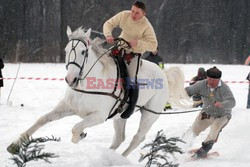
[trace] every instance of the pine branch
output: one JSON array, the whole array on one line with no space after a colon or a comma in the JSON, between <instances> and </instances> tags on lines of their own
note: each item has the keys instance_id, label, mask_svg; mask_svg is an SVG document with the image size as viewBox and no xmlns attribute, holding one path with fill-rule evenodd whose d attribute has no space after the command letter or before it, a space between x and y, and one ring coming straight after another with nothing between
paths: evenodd
<instances>
[{"instance_id":1,"label":"pine branch","mask_svg":"<svg viewBox=\"0 0 250 167\"><path fill-rule=\"evenodd\" d=\"M176 145L177 142L181 142L184 143L184 141L183 141L177 137L173 137L168 139L167 140L165 134L164 134L161 129L157 134L155 139L150 143L146 144L141 148L144 149L149 147L150 149L149 153L142 155L141 156L139 160L140 162L144 160L146 158L148 158L148 163L147 161L146 167L150 167L151 165L155 165L159 167L177 167L180 165L178 164L174 164L167 159L171 158L168 156L170 155L174 158L175 158L174 154L177 153L181 154L185 153Z\"/></svg>"},{"instance_id":2,"label":"pine branch","mask_svg":"<svg viewBox=\"0 0 250 167\"><path fill-rule=\"evenodd\" d=\"M50 141L54 141L59 142L60 140L60 138L55 138L53 135L51 138L47 137L33 138L29 138L27 137L23 138L17 147L20 150L16 153L18 154L12 154L12 158L9 158L14 161L14 165L15 164L19 167L25 167L27 162L32 161L44 160L45 162L50 163L49 158L55 158L60 157L52 153L47 152L43 152L41 151L45 149L45 145L41 143L44 143Z\"/></svg>"}]
</instances>

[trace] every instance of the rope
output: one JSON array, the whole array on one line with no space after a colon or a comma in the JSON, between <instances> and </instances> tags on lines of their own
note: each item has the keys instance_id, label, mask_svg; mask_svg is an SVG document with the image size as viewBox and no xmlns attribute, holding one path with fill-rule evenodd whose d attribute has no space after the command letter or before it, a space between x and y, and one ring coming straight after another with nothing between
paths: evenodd
<instances>
[{"instance_id":1,"label":"rope","mask_svg":"<svg viewBox=\"0 0 250 167\"><path fill-rule=\"evenodd\" d=\"M15 79L13 83L9 94L7 100L7 104L9 102L10 96L11 94L17 79L18 74L19 72L21 63L20 65L20 62L17 70Z\"/></svg>"},{"instance_id":2,"label":"rope","mask_svg":"<svg viewBox=\"0 0 250 167\"><path fill-rule=\"evenodd\" d=\"M136 107L140 107L138 108L143 109L154 114L162 115L165 114L177 114L188 113L200 111L203 109L199 109L187 110L183 111L171 112L158 112L148 109L144 107L141 107L136 105Z\"/></svg>"}]
</instances>

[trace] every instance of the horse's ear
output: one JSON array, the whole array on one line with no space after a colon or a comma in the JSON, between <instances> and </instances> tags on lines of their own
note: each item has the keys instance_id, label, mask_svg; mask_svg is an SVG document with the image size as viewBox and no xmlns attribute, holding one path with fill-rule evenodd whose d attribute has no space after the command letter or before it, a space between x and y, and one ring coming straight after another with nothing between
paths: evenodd
<instances>
[{"instance_id":1,"label":"horse's ear","mask_svg":"<svg viewBox=\"0 0 250 167\"><path fill-rule=\"evenodd\" d=\"M67 32L66 30L68 37L72 34L72 31L70 27L68 25L67 28Z\"/></svg>"},{"instance_id":2,"label":"horse's ear","mask_svg":"<svg viewBox=\"0 0 250 167\"><path fill-rule=\"evenodd\" d=\"M89 39L91 32L91 28L89 28L86 33L86 35Z\"/></svg>"}]
</instances>

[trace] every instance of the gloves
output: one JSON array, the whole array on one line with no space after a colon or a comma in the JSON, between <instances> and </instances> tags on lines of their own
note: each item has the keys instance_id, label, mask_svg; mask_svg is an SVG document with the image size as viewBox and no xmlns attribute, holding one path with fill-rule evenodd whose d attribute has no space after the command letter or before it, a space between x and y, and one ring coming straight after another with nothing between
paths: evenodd
<instances>
[{"instance_id":1,"label":"gloves","mask_svg":"<svg viewBox=\"0 0 250 167\"><path fill-rule=\"evenodd\" d=\"M201 120L208 119L210 119L210 115L208 115L204 112L202 112L201 115Z\"/></svg>"}]
</instances>

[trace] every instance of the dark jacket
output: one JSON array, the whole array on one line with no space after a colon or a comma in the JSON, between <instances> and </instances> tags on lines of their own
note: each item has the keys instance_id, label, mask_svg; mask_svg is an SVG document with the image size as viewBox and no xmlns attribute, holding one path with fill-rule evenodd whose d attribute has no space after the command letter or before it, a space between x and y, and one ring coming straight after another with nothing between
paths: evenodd
<instances>
[{"instance_id":1,"label":"dark jacket","mask_svg":"<svg viewBox=\"0 0 250 167\"><path fill-rule=\"evenodd\" d=\"M163 63L163 59L158 55L158 52L155 56L151 51L150 53L145 59L158 65L160 65L160 61L161 62Z\"/></svg>"},{"instance_id":2,"label":"dark jacket","mask_svg":"<svg viewBox=\"0 0 250 167\"><path fill-rule=\"evenodd\" d=\"M250 73L249 71L247 78L246 78L249 82L250 80Z\"/></svg>"},{"instance_id":3,"label":"dark jacket","mask_svg":"<svg viewBox=\"0 0 250 167\"><path fill-rule=\"evenodd\" d=\"M201 66L198 70L198 72L196 76L191 79L190 85L192 85L198 81L200 81L206 79L207 77L205 69L202 67ZM194 101L198 101L202 100L202 97L198 94L196 94L192 96L193 100Z\"/></svg>"},{"instance_id":4,"label":"dark jacket","mask_svg":"<svg viewBox=\"0 0 250 167\"><path fill-rule=\"evenodd\" d=\"M203 80L207 78L207 75L205 69L202 67L201 66L198 70L198 72L196 76L191 79L190 85L191 85L197 82L198 81L199 81Z\"/></svg>"},{"instance_id":5,"label":"dark jacket","mask_svg":"<svg viewBox=\"0 0 250 167\"><path fill-rule=\"evenodd\" d=\"M4 65L2 59L0 57L0 78L4 77L2 75L2 70L4 67ZM0 87L3 87L3 79L0 79Z\"/></svg>"}]
</instances>

